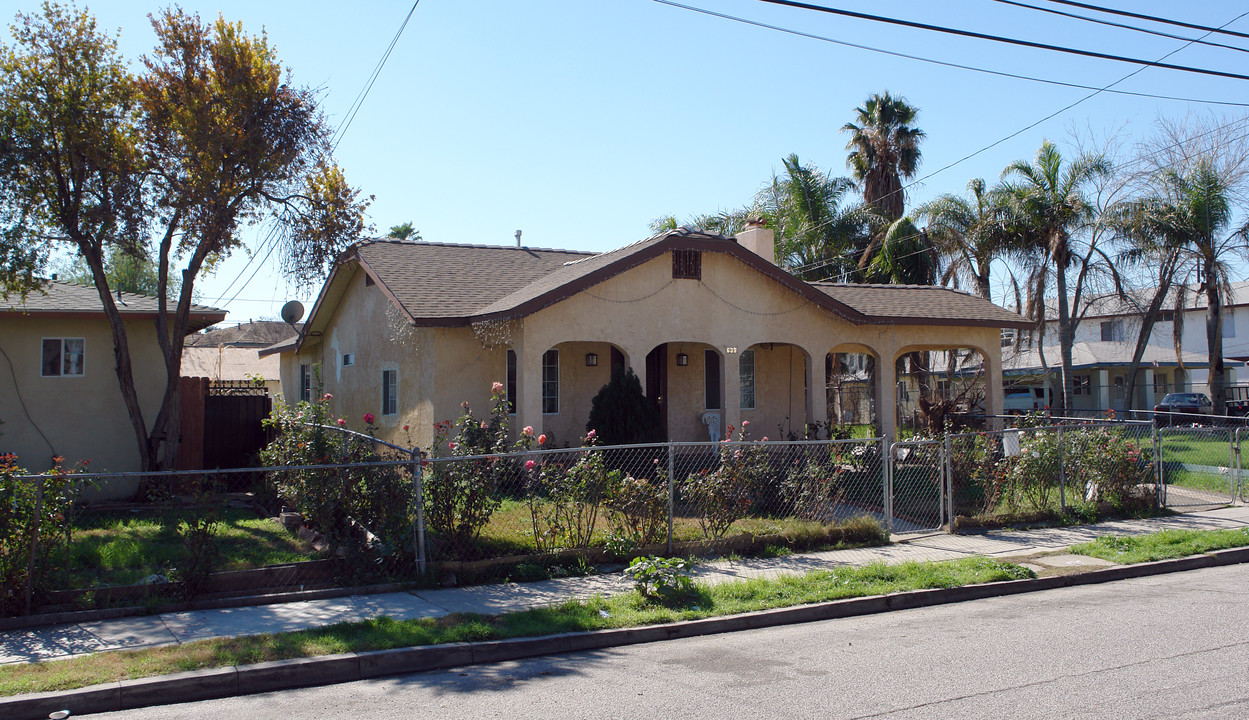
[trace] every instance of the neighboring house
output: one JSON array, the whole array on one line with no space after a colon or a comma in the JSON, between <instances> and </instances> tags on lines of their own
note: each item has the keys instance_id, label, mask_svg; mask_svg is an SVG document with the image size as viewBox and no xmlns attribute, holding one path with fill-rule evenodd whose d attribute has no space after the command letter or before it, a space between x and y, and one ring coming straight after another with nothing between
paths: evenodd
<instances>
[{"instance_id":1,"label":"neighboring house","mask_svg":"<svg viewBox=\"0 0 1249 720\"><path fill-rule=\"evenodd\" d=\"M1183 392L1197 389L1188 374L1208 369L1208 359L1205 353L1185 350L1182 355L1183 363L1181 367L1173 347L1147 346L1141 360L1136 381L1136 403L1127 403L1127 378L1135 348L1135 342L1086 341L1073 344L1073 369L1074 385L1071 410L1106 410L1151 409L1168 392ZM1048 381L1038 348L1003 349L1004 384L1008 387L1049 388L1050 397L1057 397L1061 386L1061 359L1059 346L1047 344L1044 348L1045 365L1049 368Z\"/></svg>"},{"instance_id":2,"label":"neighboring house","mask_svg":"<svg viewBox=\"0 0 1249 720\"><path fill-rule=\"evenodd\" d=\"M633 368L647 395L658 402L669 440L699 441L750 420L754 438L801 432L805 422L829 419L827 356L833 352L875 356L875 397L893 397L897 358L913 350L974 348L986 357L988 410L995 413L1001 406L1000 330L1027 326L1021 317L966 293L939 287L805 283L774 265L773 231L754 226L733 239L680 228L603 254L515 247L493 247L384 240L358 243L339 257L320 293L297 343L264 351L281 354L284 395L292 402L320 391L333 394L333 410L357 428L364 412L376 415L382 438L429 447L434 422L457 417L465 400L479 417L487 415L491 383L503 382L514 414L512 428L528 426L552 436L556 445L577 444L585 432L592 399L616 369ZM879 417L882 432L894 432L893 412Z\"/></svg>"},{"instance_id":3,"label":"neighboring house","mask_svg":"<svg viewBox=\"0 0 1249 720\"><path fill-rule=\"evenodd\" d=\"M233 327L211 329L186 337L181 367L182 377L205 377L215 382L241 382L262 380L269 395L275 397L281 394L279 358L273 355L259 357L259 351L276 343L289 342L298 336L298 328L281 321L250 321Z\"/></svg>"},{"instance_id":4,"label":"neighboring house","mask_svg":"<svg viewBox=\"0 0 1249 720\"><path fill-rule=\"evenodd\" d=\"M134 471L140 469L136 437L120 391L111 331L96 288L50 280L41 292L32 292L23 302L17 295L0 301L0 421L0 452L17 453L20 465L34 472L50 468L53 456L63 457L67 466L89 459L91 471ZM150 429L164 393L165 364L156 339L157 298L118 292L116 303L125 324L140 406ZM191 308L189 331L197 331L225 319L225 311L197 305ZM127 494L124 487L110 488L110 494Z\"/></svg>"},{"instance_id":5,"label":"neighboring house","mask_svg":"<svg viewBox=\"0 0 1249 720\"><path fill-rule=\"evenodd\" d=\"M1115 294L1105 294L1092 299L1083 313L1074 338L1075 346L1086 346L1085 358L1091 362L1081 368L1087 376L1088 388L1077 387L1078 407L1123 409L1122 379L1132 359L1141 323L1142 308L1148 305L1153 288L1133 292L1126 301ZM1159 398L1167 392L1208 391L1208 356L1205 317L1206 303L1204 291L1188 286L1174 289L1163 308L1175 308L1177 293L1186 292L1181 341L1183 364L1177 362L1174 334L1174 310L1164 309L1151 331L1137 386L1150 389L1138 392L1136 408L1153 408L1153 396ZM1243 368L1249 357L1249 282L1232 283L1231 295L1222 309L1223 352L1225 364L1225 383L1232 384L1249 380ZM1059 343L1055 301L1047 301L1047 325L1044 336L1045 355L1050 366L1057 373L1060 364L1056 361ZM1031 361L1021 361L1020 369L1041 369L1034 348ZM1010 350L1004 349L1007 365L1011 366ZM1028 352L1026 339L1021 351ZM1054 388L1060 384L1055 373ZM1109 405L1097 404L1108 399Z\"/></svg>"}]
</instances>

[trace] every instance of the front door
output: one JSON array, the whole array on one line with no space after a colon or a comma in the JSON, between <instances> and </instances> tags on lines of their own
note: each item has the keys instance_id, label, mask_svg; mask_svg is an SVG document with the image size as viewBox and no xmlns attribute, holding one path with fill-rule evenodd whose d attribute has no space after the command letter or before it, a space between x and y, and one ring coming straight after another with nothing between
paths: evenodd
<instances>
[{"instance_id":1,"label":"front door","mask_svg":"<svg viewBox=\"0 0 1249 720\"><path fill-rule=\"evenodd\" d=\"M668 424L667 401L668 390L667 345L661 344L653 349L646 357L646 386L645 391L647 398L654 400L659 408L663 436L668 439Z\"/></svg>"}]
</instances>

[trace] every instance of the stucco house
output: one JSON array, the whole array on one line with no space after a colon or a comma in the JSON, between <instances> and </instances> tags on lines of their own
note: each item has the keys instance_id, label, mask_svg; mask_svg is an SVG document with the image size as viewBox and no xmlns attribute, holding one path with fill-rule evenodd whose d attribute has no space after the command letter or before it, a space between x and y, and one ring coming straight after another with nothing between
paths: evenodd
<instances>
[{"instance_id":1,"label":"stucco house","mask_svg":"<svg viewBox=\"0 0 1249 720\"><path fill-rule=\"evenodd\" d=\"M119 389L112 334L96 288L49 280L40 292L33 292L23 300L16 296L0 301L0 421L0 452L17 454L20 465L34 472L50 468L53 456L62 456L68 465L89 459L91 470L121 472L141 469L134 432ZM149 425L154 419L164 392L165 365L156 338L157 297L118 292L116 303L125 323L140 406ZM225 311L197 305L192 307L188 331L197 331L225 319ZM121 495L125 488L112 488Z\"/></svg>"},{"instance_id":2,"label":"stucco house","mask_svg":"<svg viewBox=\"0 0 1249 720\"><path fill-rule=\"evenodd\" d=\"M826 358L834 352L875 356L875 397L893 398L896 359L913 350L973 348L985 356L988 411L1002 407L1000 330L1028 325L1020 316L966 293L939 287L805 283L774 264L773 231L753 226L733 239L679 228L606 253L383 240L360 242L338 258L296 341L264 351L281 354L283 393L290 402L313 394L318 379L332 396L333 410L357 427L364 412L375 414L385 438L429 447L434 422L456 417L464 400L484 414L493 381L504 382L514 417L513 428L527 426L574 446L584 434L592 399L616 368L631 367L659 408L670 440L705 440L749 419L757 437L801 430L806 422L829 419ZM894 432L894 413L879 413L880 430Z\"/></svg>"}]
</instances>

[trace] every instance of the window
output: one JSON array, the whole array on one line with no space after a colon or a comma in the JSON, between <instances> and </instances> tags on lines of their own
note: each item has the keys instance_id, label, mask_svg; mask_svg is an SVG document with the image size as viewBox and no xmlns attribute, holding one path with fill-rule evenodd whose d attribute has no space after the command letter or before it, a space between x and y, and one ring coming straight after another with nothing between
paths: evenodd
<instances>
[{"instance_id":1,"label":"window","mask_svg":"<svg viewBox=\"0 0 1249 720\"><path fill-rule=\"evenodd\" d=\"M543 354L542 385L543 396L542 400L543 414L559 414L559 351L553 349L547 351Z\"/></svg>"},{"instance_id":2,"label":"window","mask_svg":"<svg viewBox=\"0 0 1249 720\"><path fill-rule=\"evenodd\" d=\"M1167 376L1164 374L1155 372L1153 380L1154 384L1154 393L1165 395L1167 391Z\"/></svg>"},{"instance_id":3,"label":"window","mask_svg":"<svg viewBox=\"0 0 1249 720\"><path fill-rule=\"evenodd\" d=\"M1225 338L1235 338L1234 310L1230 308L1225 308L1224 311L1222 325L1222 336Z\"/></svg>"},{"instance_id":4,"label":"window","mask_svg":"<svg viewBox=\"0 0 1249 720\"><path fill-rule=\"evenodd\" d=\"M505 388L507 401L507 405L509 414L516 414L517 378L517 356L515 350L508 350L506 358L506 383Z\"/></svg>"},{"instance_id":5,"label":"window","mask_svg":"<svg viewBox=\"0 0 1249 720\"><path fill-rule=\"evenodd\" d=\"M740 402L740 408L746 410L754 410L756 405L755 375L754 350L746 350L741 353L739 360L740 389L741 393Z\"/></svg>"},{"instance_id":6,"label":"window","mask_svg":"<svg viewBox=\"0 0 1249 720\"><path fill-rule=\"evenodd\" d=\"M1091 395L1091 376L1087 375L1075 375L1073 378L1074 383L1073 394L1076 395Z\"/></svg>"},{"instance_id":7,"label":"window","mask_svg":"<svg viewBox=\"0 0 1249 720\"><path fill-rule=\"evenodd\" d=\"M72 376L84 376L85 342L84 338L43 338L42 343L42 376L47 377Z\"/></svg>"},{"instance_id":8,"label":"window","mask_svg":"<svg viewBox=\"0 0 1249 720\"><path fill-rule=\"evenodd\" d=\"M312 373L312 368L311 364L305 363L300 365L299 398L302 401L311 401Z\"/></svg>"},{"instance_id":9,"label":"window","mask_svg":"<svg viewBox=\"0 0 1249 720\"><path fill-rule=\"evenodd\" d=\"M701 252L696 250L673 250L672 259L672 278L677 279L690 279L701 280Z\"/></svg>"},{"instance_id":10,"label":"window","mask_svg":"<svg viewBox=\"0 0 1249 720\"><path fill-rule=\"evenodd\" d=\"M704 364L705 388L705 410L721 410L721 367L719 354L713 350L706 350Z\"/></svg>"},{"instance_id":11,"label":"window","mask_svg":"<svg viewBox=\"0 0 1249 720\"><path fill-rule=\"evenodd\" d=\"M951 396L951 384L950 380L944 379L939 379L937 382L937 393L939 398L944 399L949 399Z\"/></svg>"},{"instance_id":12,"label":"window","mask_svg":"<svg viewBox=\"0 0 1249 720\"><path fill-rule=\"evenodd\" d=\"M396 415L398 408L398 373L397 369L387 369L382 371L382 415Z\"/></svg>"},{"instance_id":13,"label":"window","mask_svg":"<svg viewBox=\"0 0 1249 720\"><path fill-rule=\"evenodd\" d=\"M342 367L349 367L354 365L354 353L344 353L342 356Z\"/></svg>"},{"instance_id":14,"label":"window","mask_svg":"<svg viewBox=\"0 0 1249 720\"><path fill-rule=\"evenodd\" d=\"M1100 322L1101 341L1121 341L1124 339L1123 334L1123 324L1121 320L1113 320Z\"/></svg>"}]
</instances>

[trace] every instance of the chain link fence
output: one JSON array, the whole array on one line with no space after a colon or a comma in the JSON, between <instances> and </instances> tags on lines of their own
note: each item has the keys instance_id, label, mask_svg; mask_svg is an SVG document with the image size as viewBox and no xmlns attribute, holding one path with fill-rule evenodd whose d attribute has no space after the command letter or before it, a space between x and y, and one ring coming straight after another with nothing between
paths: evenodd
<instances>
[{"instance_id":1,"label":"chain link fence","mask_svg":"<svg viewBox=\"0 0 1249 720\"><path fill-rule=\"evenodd\" d=\"M902 534L1058 517L1092 518L1110 508L1131 512L1163 506L1184 511L1226 505L1248 494L1240 460L1240 428L1157 428L1149 423L1082 423L958 433L886 444L881 438L825 441L688 443L558 449L435 458L343 431L366 461L340 462L326 454L325 463L200 472L97 474L54 471L41 475L19 475L12 464L0 463L0 580L0 614L13 615L100 607L146 605L398 581L455 583L534 579L615 566L641 555L773 557L846 543L883 542L885 532ZM126 501L92 501L96 487L128 488Z\"/></svg>"}]
</instances>

